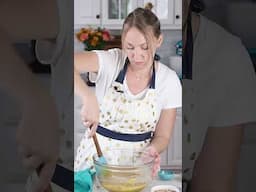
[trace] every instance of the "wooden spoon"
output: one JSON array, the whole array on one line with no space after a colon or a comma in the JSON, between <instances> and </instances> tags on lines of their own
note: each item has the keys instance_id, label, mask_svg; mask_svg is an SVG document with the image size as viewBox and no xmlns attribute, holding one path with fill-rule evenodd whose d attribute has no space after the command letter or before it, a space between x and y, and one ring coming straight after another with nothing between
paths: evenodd
<instances>
[{"instance_id":1,"label":"wooden spoon","mask_svg":"<svg viewBox=\"0 0 256 192\"><path fill-rule=\"evenodd\" d=\"M99 158L98 161L103 164L106 164L107 162L104 156L103 155L102 151L99 144L96 134L96 132L93 136L94 145L95 145L97 153Z\"/></svg>"}]
</instances>

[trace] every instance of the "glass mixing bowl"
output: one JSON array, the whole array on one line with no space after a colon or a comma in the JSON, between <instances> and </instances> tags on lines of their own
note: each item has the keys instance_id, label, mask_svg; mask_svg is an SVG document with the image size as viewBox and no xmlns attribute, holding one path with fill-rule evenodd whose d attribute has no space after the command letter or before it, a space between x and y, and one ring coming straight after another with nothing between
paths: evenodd
<instances>
[{"instance_id":1,"label":"glass mixing bowl","mask_svg":"<svg viewBox=\"0 0 256 192\"><path fill-rule=\"evenodd\" d=\"M153 159L148 159L146 160L141 158L142 152L138 152L134 150L126 149L116 149L110 151L106 153L103 152L105 159L106 157L107 164L103 164L98 161L97 155L94 155L94 163L96 171L96 176L100 183L103 188L110 192L139 192L143 190L152 180L151 173L153 163Z\"/></svg>"}]
</instances>

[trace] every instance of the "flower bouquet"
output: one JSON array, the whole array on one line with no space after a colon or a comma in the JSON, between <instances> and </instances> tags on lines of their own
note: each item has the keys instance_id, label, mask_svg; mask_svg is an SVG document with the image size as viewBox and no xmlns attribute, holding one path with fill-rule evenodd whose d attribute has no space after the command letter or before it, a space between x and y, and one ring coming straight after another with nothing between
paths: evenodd
<instances>
[{"instance_id":1,"label":"flower bouquet","mask_svg":"<svg viewBox=\"0 0 256 192\"><path fill-rule=\"evenodd\" d=\"M106 42L110 41L111 40L111 36L109 31L103 28L103 29L99 27L100 28L95 29L91 28L81 28L79 32L77 33L76 34L77 39L85 45L84 50L90 51L93 50L100 50L104 49ZM89 73L87 75L87 85L90 86L95 86L95 83L89 79L95 79L95 74Z\"/></svg>"},{"instance_id":2,"label":"flower bouquet","mask_svg":"<svg viewBox=\"0 0 256 192\"><path fill-rule=\"evenodd\" d=\"M81 28L79 32L76 35L77 39L85 45L84 51L85 50L89 51L94 50L99 50L104 49L105 43L111 40L111 36L109 31L103 28L104 29L100 28L95 29L91 28Z\"/></svg>"}]
</instances>

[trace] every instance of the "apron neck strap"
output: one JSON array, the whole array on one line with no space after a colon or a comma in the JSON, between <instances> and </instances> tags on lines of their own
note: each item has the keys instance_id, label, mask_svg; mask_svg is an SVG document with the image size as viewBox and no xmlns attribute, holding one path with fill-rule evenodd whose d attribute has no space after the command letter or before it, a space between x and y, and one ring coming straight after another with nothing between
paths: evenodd
<instances>
[{"instance_id":1,"label":"apron neck strap","mask_svg":"<svg viewBox=\"0 0 256 192\"><path fill-rule=\"evenodd\" d=\"M119 73L115 81L121 83L122 85L125 77L126 71L127 73L127 68L129 63L129 59L127 58L126 57L125 63L123 68ZM152 76L150 81L150 85L149 88L154 89L155 89L155 63L154 60L152 65L153 67L153 71Z\"/></svg>"},{"instance_id":2,"label":"apron neck strap","mask_svg":"<svg viewBox=\"0 0 256 192\"><path fill-rule=\"evenodd\" d=\"M149 88L154 89L155 89L155 63L153 60L152 68L153 66L152 78L151 76L150 84Z\"/></svg>"},{"instance_id":3,"label":"apron neck strap","mask_svg":"<svg viewBox=\"0 0 256 192\"><path fill-rule=\"evenodd\" d=\"M119 73L115 81L120 83L123 84L123 83L127 69L129 62L128 58L126 58L125 63L123 68Z\"/></svg>"}]
</instances>

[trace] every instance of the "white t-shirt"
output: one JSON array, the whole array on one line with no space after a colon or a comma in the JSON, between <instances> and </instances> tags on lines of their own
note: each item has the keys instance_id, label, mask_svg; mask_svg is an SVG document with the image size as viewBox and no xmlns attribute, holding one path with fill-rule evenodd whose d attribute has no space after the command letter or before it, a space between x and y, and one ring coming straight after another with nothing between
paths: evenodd
<instances>
[{"instance_id":1,"label":"white t-shirt","mask_svg":"<svg viewBox=\"0 0 256 192\"><path fill-rule=\"evenodd\" d=\"M163 64L158 61L158 67L156 71L155 87L156 91L157 100L157 104L159 112L163 109L176 108L181 107L182 101L182 90L180 81L175 71L172 70ZM111 86L112 82L114 82L124 65L126 57L123 52L119 49L115 48L116 49L111 49L107 51L94 51L97 53L99 60L99 70L97 75L96 84L96 95L98 99L99 103L101 103L107 89ZM145 90L140 93L136 95L132 95L129 90L125 78L124 83L125 94L126 92L129 97L137 98L142 96L146 90Z\"/></svg>"},{"instance_id":2,"label":"white t-shirt","mask_svg":"<svg viewBox=\"0 0 256 192\"><path fill-rule=\"evenodd\" d=\"M239 38L231 34L215 23L200 15L200 27L194 44L193 63L193 75L192 80L183 80L183 101L182 111L184 115L183 132L183 146L187 151L183 155L183 168L186 169L188 165L191 170L188 174L192 174L192 170L194 165L195 160L190 160L191 155L195 152L197 158L202 148L208 127L215 127L215 129L219 129L243 123L256 122L256 105L255 101L256 95L256 76L248 53Z\"/></svg>"},{"instance_id":3,"label":"white t-shirt","mask_svg":"<svg viewBox=\"0 0 256 192\"><path fill-rule=\"evenodd\" d=\"M230 126L236 124L254 121L256 121L256 113L251 113L256 111L255 101L256 95L256 77L252 62L246 49L239 38L231 34L215 23L200 15L200 27L194 47L194 58L193 65L195 88L200 91L201 96L204 96L199 104L205 102L211 105L210 108L210 117L208 121L210 127L215 127ZM200 107L208 107L206 105Z\"/></svg>"}]
</instances>

